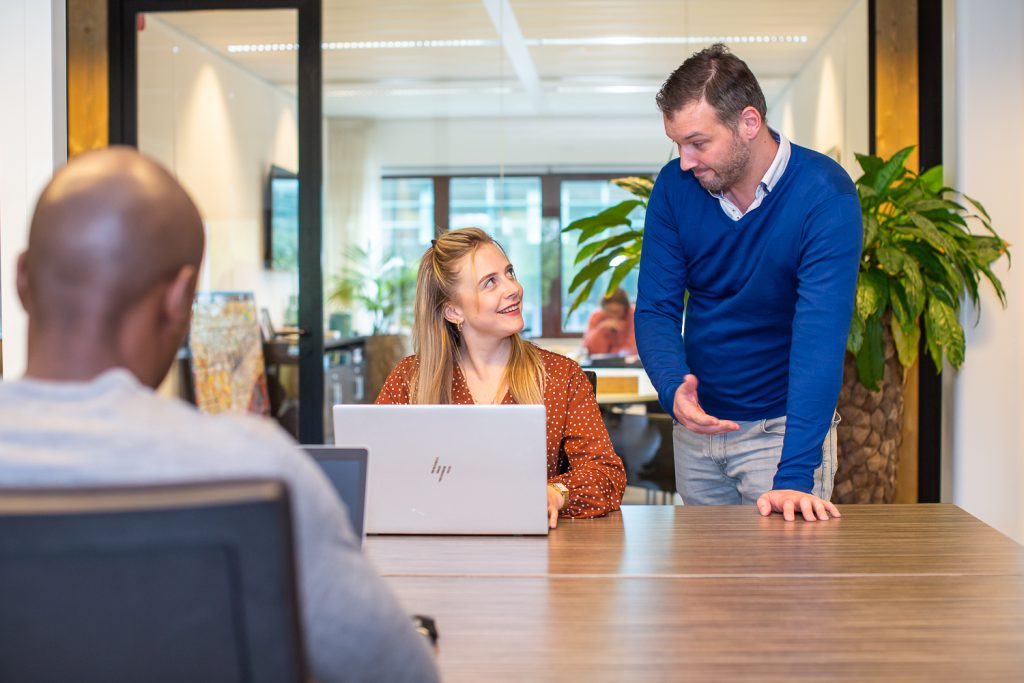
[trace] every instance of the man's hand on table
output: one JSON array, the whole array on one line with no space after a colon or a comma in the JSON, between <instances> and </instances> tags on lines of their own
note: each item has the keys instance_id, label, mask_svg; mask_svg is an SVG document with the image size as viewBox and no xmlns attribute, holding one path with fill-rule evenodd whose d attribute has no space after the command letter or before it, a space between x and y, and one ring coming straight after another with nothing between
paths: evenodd
<instances>
[{"instance_id":1,"label":"man's hand on table","mask_svg":"<svg viewBox=\"0 0 1024 683\"><path fill-rule=\"evenodd\" d=\"M732 421L719 419L709 415L702 409L699 403L697 393L698 380L693 374L687 374L675 394L673 408L675 418L691 432L703 434L716 434L739 430L739 425Z\"/></svg>"},{"instance_id":2,"label":"man's hand on table","mask_svg":"<svg viewBox=\"0 0 1024 683\"><path fill-rule=\"evenodd\" d=\"M835 517L842 517L835 505L812 494L794 490L773 490L765 493L758 498L756 505L762 516L768 516L773 512L781 512L786 521L795 521L795 510L800 509L805 521L828 520L830 514Z\"/></svg>"}]
</instances>

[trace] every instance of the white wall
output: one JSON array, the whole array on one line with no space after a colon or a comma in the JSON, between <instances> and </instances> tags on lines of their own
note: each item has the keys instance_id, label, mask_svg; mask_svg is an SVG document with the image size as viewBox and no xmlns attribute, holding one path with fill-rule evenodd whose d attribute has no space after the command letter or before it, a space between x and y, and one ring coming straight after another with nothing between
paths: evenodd
<instances>
[{"instance_id":1,"label":"white wall","mask_svg":"<svg viewBox=\"0 0 1024 683\"><path fill-rule=\"evenodd\" d=\"M1008 308L1003 311L988 285L983 288L981 321L974 327L975 311L963 311L967 345L966 359L955 381L952 405L953 437L952 460L954 502L1018 541L1024 543L1024 459L1024 347L1021 340L1024 327L1024 271L1020 264L1024 242L1024 134L1016 119L1024 107L1024 6L1017 0L958 0L955 4L955 73L946 73L947 89L956 88L955 146L950 152L956 168L946 167L954 186L983 201L1002 237L1010 242L1018 265L1010 271L1003 260L995 270L1007 290Z\"/></svg>"},{"instance_id":2,"label":"white wall","mask_svg":"<svg viewBox=\"0 0 1024 683\"><path fill-rule=\"evenodd\" d=\"M787 87L769 103L768 122L797 144L825 153L838 154L838 160L854 179L861 174L854 153L868 153L868 61L867 0L856 0L813 57Z\"/></svg>"},{"instance_id":3,"label":"white wall","mask_svg":"<svg viewBox=\"0 0 1024 683\"><path fill-rule=\"evenodd\" d=\"M524 168L610 171L643 170L657 171L670 157L672 147L664 132L661 115L655 107L652 93L650 115L645 117L615 118L579 118L433 119L382 120L377 123L378 161L385 171L406 170L446 171L465 170L497 173L501 167L508 172Z\"/></svg>"},{"instance_id":4,"label":"white wall","mask_svg":"<svg viewBox=\"0 0 1024 683\"><path fill-rule=\"evenodd\" d=\"M31 216L38 195L56 168L66 162L67 146L66 103L65 0L3 0L0 4L0 90L5 95L0 110L0 294L2 298L3 365L5 377L19 377L24 369L27 346L27 320L16 294L15 278L17 257L25 248Z\"/></svg>"},{"instance_id":5,"label":"white wall","mask_svg":"<svg viewBox=\"0 0 1024 683\"><path fill-rule=\"evenodd\" d=\"M280 325L290 296L297 293L297 273L274 272L263 269L263 187L271 163L296 172L298 155L297 105L295 98L217 55L148 14L145 30L139 34L139 149L166 164L194 198L203 216L207 233L207 248L200 287L206 290L254 291L259 306L268 308L275 323Z\"/></svg>"}]
</instances>

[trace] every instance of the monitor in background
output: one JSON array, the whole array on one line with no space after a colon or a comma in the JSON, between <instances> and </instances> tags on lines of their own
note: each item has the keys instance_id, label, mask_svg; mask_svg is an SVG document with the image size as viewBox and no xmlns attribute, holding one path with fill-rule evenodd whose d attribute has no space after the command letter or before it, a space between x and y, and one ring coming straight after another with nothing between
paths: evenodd
<instances>
[{"instance_id":1,"label":"monitor in background","mask_svg":"<svg viewBox=\"0 0 1024 683\"><path fill-rule=\"evenodd\" d=\"M365 517L367 470L367 450L363 448L341 448L333 446L308 445L302 447L316 461L333 485L340 499L346 506L352 526L358 538L362 540L365 536L364 521Z\"/></svg>"},{"instance_id":2,"label":"monitor in background","mask_svg":"<svg viewBox=\"0 0 1024 683\"><path fill-rule=\"evenodd\" d=\"M547 468L545 414L544 405L343 405L334 406L335 441L339 446L364 447L370 451L367 488L366 533L427 534L547 534Z\"/></svg>"},{"instance_id":3,"label":"monitor in background","mask_svg":"<svg viewBox=\"0 0 1024 683\"><path fill-rule=\"evenodd\" d=\"M264 193L264 265L266 269L289 272L295 272L298 267L298 203L299 183L298 176L292 172L277 166L271 166L266 182Z\"/></svg>"}]
</instances>

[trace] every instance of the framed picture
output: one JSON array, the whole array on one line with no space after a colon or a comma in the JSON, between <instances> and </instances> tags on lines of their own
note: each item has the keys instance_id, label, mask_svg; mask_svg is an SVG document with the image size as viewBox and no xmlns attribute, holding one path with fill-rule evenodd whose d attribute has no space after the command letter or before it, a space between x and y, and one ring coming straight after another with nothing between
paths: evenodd
<instances>
[{"instance_id":1,"label":"framed picture","mask_svg":"<svg viewBox=\"0 0 1024 683\"><path fill-rule=\"evenodd\" d=\"M248 292L205 292L197 294L193 307L193 319L189 340L195 400L199 409L204 413L247 412L270 416L270 405L258 313L253 294Z\"/></svg>"}]
</instances>

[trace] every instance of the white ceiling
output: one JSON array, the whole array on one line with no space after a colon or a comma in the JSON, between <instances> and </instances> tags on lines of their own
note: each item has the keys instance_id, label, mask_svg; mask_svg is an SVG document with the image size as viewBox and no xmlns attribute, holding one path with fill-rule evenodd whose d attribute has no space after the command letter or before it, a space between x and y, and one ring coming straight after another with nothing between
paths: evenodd
<instances>
[{"instance_id":1,"label":"white ceiling","mask_svg":"<svg viewBox=\"0 0 1024 683\"><path fill-rule=\"evenodd\" d=\"M375 0L323 0L323 41L327 43L472 40L488 42L484 46L327 49L323 52L324 108L326 115L377 118L500 116L614 116L649 115L654 111L653 96L666 76L694 51L703 46L702 36L806 36L806 42L729 42L731 49L745 60L759 78L769 103L808 61L856 0ZM211 11L165 14L155 16L268 81L294 93L297 58L296 51L228 52L228 45L294 43L297 38L295 12L265 9L261 11ZM537 40L566 39L583 40L612 37L670 38L694 41L681 44L615 45L538 45Z\"/></svg>"}]
</instances>

